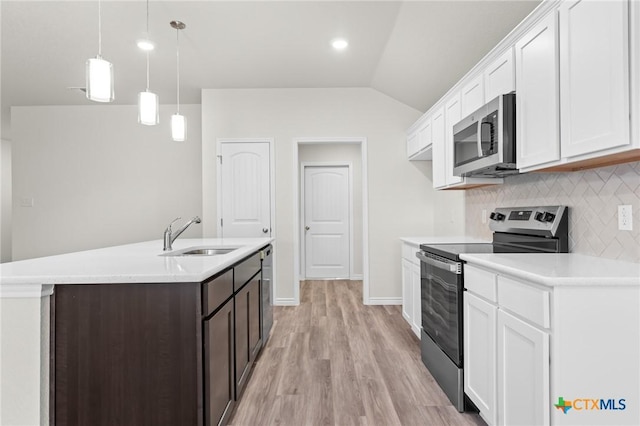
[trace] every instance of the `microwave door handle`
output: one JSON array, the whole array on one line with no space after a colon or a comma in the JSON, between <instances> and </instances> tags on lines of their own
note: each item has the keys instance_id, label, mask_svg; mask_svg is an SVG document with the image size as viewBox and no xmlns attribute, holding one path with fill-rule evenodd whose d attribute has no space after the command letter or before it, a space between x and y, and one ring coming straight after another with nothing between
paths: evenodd
<instances>
[{"instance_id":1,"label":"microwave door handle","mask_svg":"<svg viewBox=\"0 0 640 426\"><path fill-rule=\"evenodd\" d=\"M482 158L483 157L482 148L482 120L477 121L477 144L478 158Z\"/></svg>"}]
</instances>

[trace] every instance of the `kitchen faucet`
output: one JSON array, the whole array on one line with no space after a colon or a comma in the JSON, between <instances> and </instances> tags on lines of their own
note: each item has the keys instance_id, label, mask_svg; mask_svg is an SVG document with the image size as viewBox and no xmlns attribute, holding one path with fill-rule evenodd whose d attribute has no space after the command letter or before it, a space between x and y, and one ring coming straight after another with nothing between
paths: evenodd
<instances>
[{"instance_id":1,"label":"kitchen faucet","mask_svg":"<svg viewBox=\"0 0 640 426\"><path fill-rule=\"evenodd\" d=\"M181 216L172 221L164 231L164 246L163 250L166 251L172 250L172 244L191 224L196 223L201 223L201 219L197 216L186 223L178 230L173 235L172 229L172 225L177 221L181 219Z\"/></svg>"}]
</instances>

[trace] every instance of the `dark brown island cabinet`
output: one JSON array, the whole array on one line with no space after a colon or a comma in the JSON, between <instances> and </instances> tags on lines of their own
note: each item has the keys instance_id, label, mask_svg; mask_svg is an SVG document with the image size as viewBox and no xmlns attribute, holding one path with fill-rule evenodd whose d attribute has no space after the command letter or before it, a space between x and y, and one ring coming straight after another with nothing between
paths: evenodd
<instances>
[{"instance_id":1,"label":"dark brown island cabinet","mask_svg":"<svg viewBox=\"0 0 640 426\"><path fill-rule=\"evenodd\" d=\"M257 252L201 283L156 283L56 285L52 301L51 326L51 382L50 421L52 425L133 426L209 426L226 424L249 378L254 362L262 347L261 324L261 252Z\"/></svg>"}]
</instances>

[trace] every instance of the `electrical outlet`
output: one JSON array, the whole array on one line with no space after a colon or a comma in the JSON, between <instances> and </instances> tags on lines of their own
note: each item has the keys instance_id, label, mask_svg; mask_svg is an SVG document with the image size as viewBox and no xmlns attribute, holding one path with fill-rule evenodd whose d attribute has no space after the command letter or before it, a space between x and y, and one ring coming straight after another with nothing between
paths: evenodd
<instances>
[{"instance_id":1,"label":"electrical outlet","mask_svg":"<svg viewBox=\"0 0 640 426\"><path fill-rule=\"evenodd\" d=\"M481 218L483 224L486 224L487 222L487 210L483 208Z\"/></svg>"},{"instance_id":2,"label":"electrical outlet","mask_svg":"<svg viewBox=\"0 0 640 426\"><path fill-rule=\"evenodd\" d=\"M633 227L632 226L632 205L618 205L618 230L626 230L631 231Z\"/></svg>"},{"instance_id":3,"label":"electrical outlet","mask_svg":"<svg viewBox=\"0 0 640 426\"><path fill-rule=\"evenodd\" d=\"M20 203L21 207L33 207L34 205L34 198L27 197L23 197L22 199L21 197Z\"/></svg>"}]
</instances>

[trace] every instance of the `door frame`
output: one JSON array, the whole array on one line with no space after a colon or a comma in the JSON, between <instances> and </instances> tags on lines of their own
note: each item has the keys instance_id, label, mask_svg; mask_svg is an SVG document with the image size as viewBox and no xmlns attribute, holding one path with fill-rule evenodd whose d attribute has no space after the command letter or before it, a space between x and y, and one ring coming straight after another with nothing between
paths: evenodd
<instances>
[{"instance_id":1,"label":"door frame","mask_svg":"<svg viewBox=\"0 0 640 426\"><path fill-rule=\"evenodd\" d=\"M353 226L354 222L353 201L353 164L347 161L339 162L302 162L300 170L300 220L299 233L301 244L301 251L300 274L301 280L306 279L306 246L304 240L305 196L305 171L307 167L311 168L346 167L348 172L348 189L349 193L348 206L349 236L349 248L348 252L349 258L349 279L354 279L355 274L353 269L354 249L354 233Z\"/></svg>"},{"instance_id":2,"label":"door frame","mask_svg":"<svg viewBox=\"0 0 640 426\"><path fill-rule=\"evenodd\" d=\"M366 305L370 304L369 285L369 243L368 232L369 228L368 219L368 188L367 137L299 137L293 139L293 170L292 181L294 186L293 193L294 222L293 227L293 268L294 290L293 300L287 301L281 299L279 304L300 305L300 232L300 181L299 146L306 144L360 144L361 156L362 205L362 233L363 303Z\"/></svg>"},{"instance_id":3,"label":"door frame","mask_svg":"<svg viewBox=\"0 0 640 426\"><path fill-rule=\"evenodd\" d=\"M220 220L222 216L222 181L221 177L222 171L220 166L219 168L222 144L227 143L268 143L269 147L269 154L270 180L269 184L270 196L270 234L271 238L275 238L276 231L275 226L275 174L274 151L274 138L216 138L216 213L217 217L216 230L218 238L222 233L222 229Z\"/></svg>"}]
</instances>

